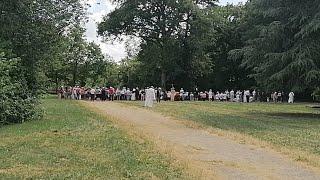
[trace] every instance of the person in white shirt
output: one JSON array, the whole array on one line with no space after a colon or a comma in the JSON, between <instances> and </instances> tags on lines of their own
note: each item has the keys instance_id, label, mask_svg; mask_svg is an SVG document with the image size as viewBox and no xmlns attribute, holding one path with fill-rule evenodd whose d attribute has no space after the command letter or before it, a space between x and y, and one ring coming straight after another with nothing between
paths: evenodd
<instances>
[{"instance_id":1,"label":"person in white shirt","mask_svg":"<svg viewBox=\"0 0 320 180\"><path fill-rule=\"evenodd\" d=\"M184 89L182 87L180 90L180 100L183 101L184 101Z\"/></svg>"},{"instance_id":2,"label":"person in white shirt","mask_svg":"<svg viewBox=\"0 0 320 180\"><path fill-rule=\"evenodd\" d=\"M129 87L128 89L127 87L126 93L125 91L126 99L127 101L131 100L131 96L132 94Z\"/></svg>"},{"instance_id":3,"label":"person in white shirt","mask_svg":"<svg viewBox=\"0 0 320 180\"><path fill-rule=\"evenodd\" d=\"M190 97L190 101L194 101L195 99L194 100L194 95L191 91Z\"/></svg>"},{"instance_id":4,"label":"person in white shirt","mask_svg":"<svg viewBox=\"0 0 320 180\"><path fill-rule=\"evenodd\" d=\"M227 94L225 93L221 93L222 99L221 97L222 101L227 101Z\"/></svg>"},{"instance_id":5,"label":"person in white shirt","mask_svg":"<svg viewBox=\"0 0 320 180\"><path fill-rule=\"evenodd\" d=\"M91 87L90 92L91 98L90 96L91 101L94 101L95 99L95 95L96 91L93 87L92 89Z\"/></svg>"},{"instance_id":6,"label":"person in white shirt","mask_svg":"<svg viewBox=\"0 0 320 180\"><path fill-rule=\"evenodd\" d=\"M243 101L244 103L248 103L250 98L250 92L251 91L248 90L244 91Z\"/></svg>"},{"instance_id":7,"label":"person in white shirt","mask_svg":"<svg viewBox=\"0 0 320 180\"><path fill-rule=\"evenodd\" d=\"M288 103L294 103L294 96L295 96L293 92L290 92L289 95Z\"/></svg>"},{"instance_id":8,"label":"person in white shirt","mask_svg":"<svg viewBox=\"0 0 320 180\"><path fill-rule=\"evenodd\" d=\"M121 93L120 100L125 100L126 98L125 93L126 95L126 87L122 87L124 88L121 90Z\"/></svg>"},{"instance_id":9,"label":"person in white shirt","mask_svg":"<svg viewBox=\"0 0 320 180\"><path fill-rule=\"evenodd\" d=\"M257 100L256 91L255 89L252 93L253 99L253 101L256 101Z\"/></svg>"},{"instance_id":10,"label":"person in white shirt","mask_svg":"<svg viewBox=\"0 0 320 180\"><path fill-rule=\"evenodd\" d=\"M227 89L225 92L227 99L228 102L230 99L230 93Z\"/></svg>"},{"instance_id":11,"label":"person in white shirt","mask_svg":"<svg viewBox=\"0 0 320 180\"><path fill-rule=\"evenodd\" d=\"M219 91L217 91L215 96L215 100L218 101L220 100L220 95Z\"/></svg>"},{"instance_id":12,"label":"person in white shirt","mask_svg":"<svg viewBox=\"0 0 320 180\"><path fill-rule=\"evenodd\" d=\"M170 100L171 98L171 91L167 91L167 99Z\"/></svg>"}]
</instances>

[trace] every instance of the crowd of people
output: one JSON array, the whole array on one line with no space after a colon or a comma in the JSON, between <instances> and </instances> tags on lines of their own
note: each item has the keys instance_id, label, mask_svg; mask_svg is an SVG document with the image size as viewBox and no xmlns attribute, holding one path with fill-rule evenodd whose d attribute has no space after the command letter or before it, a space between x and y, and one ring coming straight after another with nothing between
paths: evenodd
<instances>
[{"instance_id":1,"label":"crowd of people","mask_svg":"<svg viewBox=\"0 0 320 180\"><path fill-rule=\"evenodd\" d=\"M209 91L200 91L196 88L190 92L186 91L182 88L177 91L172 87L169 91L163 90L160 88L149 87L141 89L137 87L132 89L124 87L122 88L106 87L86 88L77 86L75 87L61 87L59 90L59 98L72 99L80 100L83 99L94 101L98 99L102 101L106 101L107 100L112 101L116 100L133 101L145 101L156 100L157 102L166 101L217 101L242 102L246 103L255 102L281 102L288 101L288 103L294 103L294 93L290 92L287 97L283 91L275 92L269 94L262 92L254 90L250 91L251 90L239 90L235 91L233 90L218 91L214 92L211 88Z\"/></svg>"}]
</instances>

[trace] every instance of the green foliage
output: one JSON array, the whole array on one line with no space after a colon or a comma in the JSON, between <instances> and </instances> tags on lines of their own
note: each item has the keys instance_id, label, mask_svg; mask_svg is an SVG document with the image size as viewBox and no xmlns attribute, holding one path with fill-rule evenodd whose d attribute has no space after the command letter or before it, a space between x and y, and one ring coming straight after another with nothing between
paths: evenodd
<instances>
[{"instance_id":1,"label":"green foliage","mask_svg":"<svg viewBox=\"0 0 320 180\"><path fill-rule=\"evenodd\" d=\"M153 83L155 82L150 82L155 78L151 78L155 75L155 73L148 71L143 70L145 67L145 65L136 59L125 59L120 63L118 67L119 73L119 79L122 83L118 85L121 85L127 87L133 88L134 87L145 87ZM145 77L149 77L149 79L147 78Z\"/></svg>"},{"instance_id":2,"label":"green foliage","mask_svg":"<svg viewBox=\"0 0 320 180\"><path fill-rule=\"evenodd\" d=\"M232 52L234 57L243 58L243 65L254 70L252 76L256 79L260 86L268 90L274 90L279 89L292 90L298 92L302 92L309 89L313 89L319 86L320 70L319 36L320 30L319 26L320 8L318 1L313 0L302 3L298 1L288 2L284 0L254 0L247 4L246 21L243 26L246 30L243 36L246 41L245 46L240 49Z\"/></svg>"},{"instance_id":3,"label":"green foliage","mask_svg":"<svg viewBox=\"0 0 320 180\"><path fill-rule=\"evenodd\" d=\"M28 0L21 1L15 0L10 1L0 1L0 31L1 53L6 53L1 55L1 71L8 72L1 74L1 120L2 124L21 122L35 118L37 113L37 99L41 93L45 92L47 87L52 87L52 83L57 88L61 81L69 81L70 72L75 72L79 73L78 68L74 68L76 63L70 65L69 62L79 62L86 58L87 54L82 50L88 47L82 38L83 32L80 26L84 19L84 7L79 0L64 0L58 1L36 0L38 1ZM75 82L78 78L74 75L72 79ZM76 32L81 35L76 36L74 32ZM69 71L73 67L74 71ZM13 57L19 57L18 59Z\"/></svg>"},{"instance_id":4,"label":"green foliage","mask_svg":"<svg viewBox=\"0 0 320 180\"><path fill-rule=\"evenodd\" d=\"M36 107L37 101L33 95L28 92L25 78L21 74L21 67L20 63L21 63L19 58L10 58L6 57L4 52L0 51L0 102L0 126L7 124L16 123L21 123L29 120L38 118L40 114L40 110Z\"/></svg>"},{"instance_id":5,"label":"green foliage","mask_svg":"<svg viewBox=\"0 0 320 180\"><path fill-rule=\"evenodd\" d=\"M212 88L219 90L232 89L245 89L250 88L256 84L253 78L248 77L251 72L250 70L240 66L242 59L238 58L229 58L228 55L229 51L233 49L243 47L243 42L241 38L241 32L244 30L240 28L243 23L243 18L245 11L245 6L241 5L233 6L235 5L228 5L226 6L216 7L210 10L208 18L213 25L215 31L212 35L216 39L215 43L211 43L208 50L211 60L214 65L213 70L209 75L202 78L200 82L201 86L207 89Z\"/></svg>"},{"instance_id":6,"label":"green foliage","mask_svg":"<svg viewBox=\"0 0 320 180\"><path fill-rule=\"evenodd\" d=\"M124 34L141 38L141 47L136 59L141 62L139 76L143 75L148 77L143 80L145 84L153 84L158 86L166 84L174 84L178 87L184 87L189 89L196 85L203 88L227 89L236 88L244 89L256 87L266 91L282 90L299 92L310 91L319 86L320 73L319 34L319 26L320 8L315 0L309 1L304 3L273 0L253 0L243 5L214 6L214 1L196 1L188 0L174 1L170 0L162 1L150 1L146 0L136 1L119 0L117 9L105 17L103 22L99 23L99 34L109 39L122 38ZM204 4L200 9L199 4Z\"/></svg>"},{"instance_id":7,"label":"green foliage","mask_svg":"<svg viewBox=\"0 0 320 180\"><path fill-rule=\"evenodd\" d=\"M178 1L170 0L160 1L141 0L137 1L118 1L119 7L104 18L104 21L99 24L98 29L99 34L109 39L120 38L124 35L130 35L138 37L142 40L141 45L141 50L138 55L137 59L142 62L143 70L152 69L157 73L147 78L152 80L154 85L163 86L176 82L188 86L193 86L198 77L200 77L209 72L212 66L209 60L208 55L203 49L207 46L207 43L214 40L210 35L211 30L210 25L205 16L205 10L213 6L215 2L214 0L199 1L185 0ZM186 77L191 79L183 82L178 79Z\"/></svg>"},{"instance_id":8,"label":"green foliage","mask_svg":"<svg viewBox=\"0 0 320 180\"><path fill-rule=\"evenodd\" d=\"M66 33L76 25L80 23L83 18L83 7L78 0L70 0L54 1L40 0L36 1L30 0L21 1L15 0L10 1L0 1L1 16L0 21L1 26L0 33L0 39L10 42L9 49L12 49L12 52L21 58L21 65L24 73L23 75L26 79L27 86L31 93L36 94L40 93L46 80L44 74L47 69L42 69L43 65L55 58L60 51L58 49Z\"/></svg>"},{"instance_id":9,"label":"green foliage","mask_svg":"<svg viewBox=\"0 0 320 180\"><path fill-rule=\"evenodd\" d=\"M108 39L120 38L124 35L138 36L141 40L140 51L134 59L140 62L138 70L134 72L132 80L138 85L142 84L147 85L164 86L173 84L177 87L183 87L187 89L192 89L196 86L207 89L210 88L220 89L233 88L247 88L255 85L254 79L249 77L250 71L240 66L242 59L229 59L228 54L230 50L243 47L244 44L241 38L243 19L245 8L244 6L215 6L215 1L196 1L188 0L174 1L169 0L160 2L150 1L120 1L119 8L105 17L103 22L98 25L99 34Z\"/></svg>"}]
</instances>

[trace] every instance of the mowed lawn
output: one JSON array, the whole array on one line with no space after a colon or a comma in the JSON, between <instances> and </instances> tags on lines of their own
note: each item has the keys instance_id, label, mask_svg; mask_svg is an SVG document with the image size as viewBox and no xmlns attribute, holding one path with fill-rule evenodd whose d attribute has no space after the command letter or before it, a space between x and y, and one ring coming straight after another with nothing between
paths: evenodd
<instances>
[{"instance_id":1,"label":"mowed lawn","mask_svg":"<svg viewBox=\"0 0 320 180\"><path fill-rule=\"evenodd\" d=\"M189 102L164 102L156 105L152 110L174 117L181 120L190 120L198 123L205 127L211 127L229 132L239 133L267 143L278 149L282 149L284 148L294 153L298 151L303 153L297 153L295 159L301 161L310 161L310 164L320 167L320 136L320 110L307 107L307 104L294 104L254 103L250 104L238 103L206 102ZM142 102L122 102L130 105L142 107ZM314 156L318 159L313 159Z\"/></svg>"},{"instance_id":2,"label":"mowed lawn","mask_svg":"<svg viewBox=\"0 0 320 180\"><path fill-rule=\"evenodd\" d=\"M146 141L138 142L111 123L108 119L90 111L81 106L74 101L56 100L58 99L49 98L44 100L42 105L45 111L43 120L28 122L23 124L0 127L0 179L124 179L128 178L133 179L185 179L182 172L182 168L173 165L170 159L166 156L152 150L152 143Z\"/></svg>"}]
</instances>

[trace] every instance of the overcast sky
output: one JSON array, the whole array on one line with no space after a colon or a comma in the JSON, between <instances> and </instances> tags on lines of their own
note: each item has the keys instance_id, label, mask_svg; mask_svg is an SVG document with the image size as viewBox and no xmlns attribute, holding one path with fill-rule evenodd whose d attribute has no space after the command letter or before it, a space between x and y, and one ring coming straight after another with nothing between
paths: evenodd
<instances>
[{"instance_id":1,"label":"overcast sky","mask_svg":"<svg viewBox=\"0 0 320 180\"><path fill-rule=\"evenodd\" d=\"M101 48L104 54L107 54L112 57L115 61L119 61L125 57L126 57L125 47L123 43L117 42L110 43L102 42L100 37L98 37L97 32L97 23L101 22L104 15L105 15L112 11L116 7L109 1L111 0L83 0L85 1L92 6L89 9L89 21L86 25L86 38L89 42L93 41L100 45ZM244 2L247 0L220 0L220 4L224 5L228 3L234 3L236 4L240 2Z\"/></svg>"}]
</instances>

